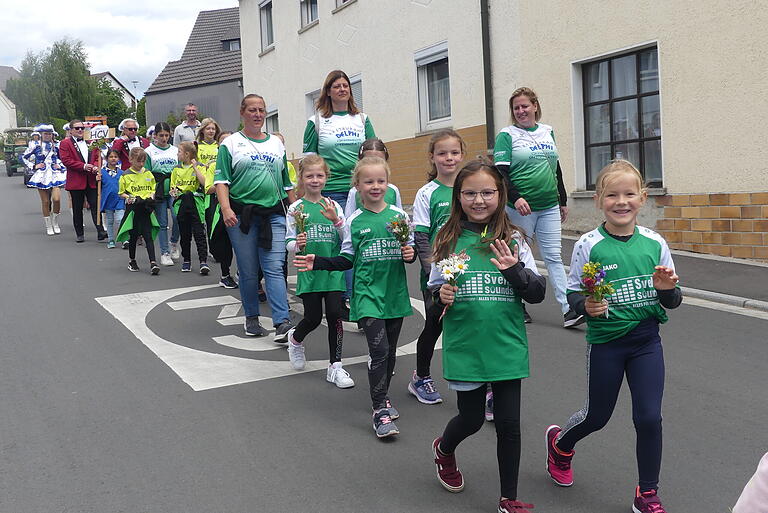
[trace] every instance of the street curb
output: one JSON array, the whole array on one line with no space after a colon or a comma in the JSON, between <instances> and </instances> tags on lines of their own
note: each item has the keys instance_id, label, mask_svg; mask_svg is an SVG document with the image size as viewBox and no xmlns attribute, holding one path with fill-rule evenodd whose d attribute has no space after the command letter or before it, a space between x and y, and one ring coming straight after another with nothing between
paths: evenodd
<instances>
[{"instance_id":1,"label":"street curb","mask_svg":"<svg viewBox=\"0 0 768 513\"><path fill-rule=\"evenodd\" d=\"M737 296L715 292L687 287L681 287L684 297L686 296L715 302L728 305L768 312L768 302L754 299Z\"/></svg>"},{"instance_id":2,"label":"street curb","mask_svg":"<svg viewBox=\"0 0 768 513\"><path fill-rule=\"evenodd\" d=\"M690 297L738 307L768 312L768 302L755 299L698 289L686 287L680 287L684 297ZM534 260L541 273L546 275L546 268L544 262L539 260ZM569 271L569 265L564 265L567 274Z\"/></svg>"}]
</instances>

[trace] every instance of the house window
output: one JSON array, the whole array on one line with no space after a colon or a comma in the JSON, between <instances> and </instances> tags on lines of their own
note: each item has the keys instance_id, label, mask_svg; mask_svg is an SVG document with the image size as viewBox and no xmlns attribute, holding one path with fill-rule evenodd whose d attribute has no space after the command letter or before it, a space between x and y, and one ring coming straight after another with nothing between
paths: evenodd
<instances>
[{"instance_id":1,"label":"house window","mask_svg":"<svg viewBox=\"0 0 768 513\"><path fill-rule=\"evenodd\" d=\"M300 0L301 20L301 26L303 27L310 24L318 19L318 4L317 0Z\"/></svg>"},{"instance_id":2,"label":"house window","mask_svg":"<svg viewBox=\"0 0 768 513\"><path fill-rule=\"evenodd\" d=\"M265 120L265 126L266 132L271 133L279 132L279 121L278 112L275 108L275 110L269 111Z\"/></svg>"},{"instance_id":3,"label":"house window","mask_svg":"<svg viewBox=\"0 0 768 513\"><path fill-rule=\"evenodd\" d=\"M338 7L355 0L336 0L336 7Z\"/></svg>"},{"instance_id":4,"label":"house window","mask_svg":"<svg viewBox=\"0 0 768 513\"><path fill-rule=\"evenodd\" d=\"M626 159L639 169L649 187L662 187L660 99L658 65L658 50L654 47L612 57L583 65L583 102L585 126L585 149L587 176L587 188L594 189L597 174L611 159Z\"/></svg>"},{"instance_id":5,"label":"house window","mask_svg":"<svg viewBox=\"0 0 768 513\"><path fill-rule=\"evenodd\" d=\"M223 43L223 47L224 51L231 51L240 50L240 40L238 39L234 39L232 40L224 40Z\"/></svg>"},{"instance_id":6,"label":"house window","mask_svg":"<svg viewBox=\"0 0 768 513\"><path fill-rule=\"evenodd\" d=\"M417 52L415 56L415 61L417 73L420 130L424 131L449 126L451 121L450 81L447 43L444 42Z\"/></svg>"},{"instance_id":7,"label":"house window","mask_svg":"<svg viewBox=\"0 0 768 513\"><path fill-rule=\"evenodd\" d=\"M260 19L261 35L262 51L266 50L274 44L273 20L272 17L272 0L261 2L260 7Z\"/></svg>"}]
</instances>

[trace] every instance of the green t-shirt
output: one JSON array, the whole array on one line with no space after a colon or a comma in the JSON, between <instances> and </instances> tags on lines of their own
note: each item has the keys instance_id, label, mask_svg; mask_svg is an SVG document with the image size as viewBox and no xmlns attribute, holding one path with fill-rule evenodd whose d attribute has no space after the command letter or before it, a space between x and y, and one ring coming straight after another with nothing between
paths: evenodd
<instances>
[{"instance_id":1,"label":"green t-shirt","mask_svg":"<svg viewBox=\"0 0 768 513\"><path fill-rule=\"evenodd\" d=\"M286 191L293 188L287 173L287 163L284 145L279 139L268 134L265 139L258 140L247 137L241 131L226 138L219 147L214 178L214 184L223 183L229 185L229 197L238 203L266 208L272 207L287 197Z\"/></svg>"},{"instance_id":2,"label":"green t-shirt","mask_svg":"<svg viewBox=\"0 0 768 513\"><path fill-rule=\"evenodd\" d=\"M491 382L523 378L529 376L528 344L523 315L522 300L496 267L489 261L493 256L489 241L483 242L480 234L466 229L461 234L453 251L457 253L465 250L470 258L467 272L458 278L458 289L454 304L449 307L443 319L443 371L445 379L453 381L480 382ZM512 247L517 244L519 259L527 268L538 274L531 250L525 242L515 239ZM437 266L433 264L429 286L433 287L445 282Z\"/></svg>"},{"instance_id":3,"label":"green t-shirt","mask_svg":"<svg viewBox=\"0 0 768 513\"><path fill-rule=\"evenodd\" d=\"M333 223L321 214L321 207L319 203L313 203L303 198L291 204L288 210L286 229L286 244L294 242L297 236L295 218L291 214L302 206L304 213L309 214L309 227L307 231L307 244L302 253L306 254L313 254L325 257L334 257L339 256L343 231L343 225L339 228L334 227ZM344 273L340 271L314 271L298 273L296 293L299 295L310 292L346 291ZM338 216L343 222L344 218L343 212L339 204L333 201Z\"/></svg>"},{"instance_id":4,"label":"green t-shirt","mask_svg":"<svg viewBox=\"0 0 768 513\"><path fill-rule=\"evenodd\" d=\"M608 305L608 317L595 318L587 316L587 331L586 338L589 343L605 343L623 336L635 328L642 320L655 317L660 323L665 323L668 319L665 311L659 302L652 278L655 266L662 265L675 269L667 243L659 234L645 227L637 226L631 238L625 242L613 238L601 226L581 236L574 248L568 280L567 293L578 292L581 288L581 276L584 264L588 262L599 262L606 273L605 280L613 285L615 293L607 297Z\"/></svg>"},{"instance_id":5,"label":"green t-shirt","mask_svg":"<svg viewBox=\"0 0 768 513\"><path fill-rule=\"evenodd\" d=\"M387 229L387 224L398 216L408 216L403 210L388 204L382 212L376 213L366 209L357 210L345 223L341 254L353 262L354 285L350 311L350 320L356 321L364 317L383 319L401 318L412 314L405 267L400 244ZM412 237L407 245L413 245Z\"/></svg>"},{"instance_id":6,"label":"green t-shirt","mask_svg":"<svg viewBox=\"0 0 768 513\"><path fill-rule=\"evenodd\" d=\"M509 178L520 194L528 203L532 211L542 211L558 205L557 174L558 155L552 128L544 124L538 124L530 129L524 129L513 125L502 129L496 138L494 149L494 163L509 166Z\"/></svg>"},{"instance_id":7,"label":"green t-shirt","mask_svg":"<svg viewBox=\"0 0 768 513\"><path fill-rule=\"evenodd\" d=\"M435 236L439 230L447 221L450 215L452 200L453 188L442 184L436 178L423 186L417 191L414 201L413 208L413 219L415 231L429 234L430 241L433 241Z\"/></svg>"},{"instance_id":8,"label":"green t-shirt","mask_svg":"<svg viewBox=\"0 0 768 513\"><path fill-rule=\"evenodd\" d=\"M158 186L157 196L169 194L170 184L169 179L171 175L173 168L178 165L178 148L171 145L161 148L153 143L146 148L147 158L145 164L145 168L153 173Z\"/></svg>"},{"instance_id":9,"label":"green t-shirt","mask_svg":"<svg viewBox=\"0 0 768 513\"><path fill-rule=\"evenodd\" d=\"M303 154L317 154L323 157L331 170L331 175L327 182L323 192L347 192L351 186L352 172L358 160L358 152L361 145L366 139L375 137L375 133L367 115L360 113L352 115L345 111L333 113L329 118L318 117L319 127L315 127L315 116L310 117L306 126L303 139Z\"/></svg>"},{"instance_id":10,"label":"green t-shirt","mask_svg":"<svg viewBox=\"0 0 768 513\"><path fill-rule=\"evenodd\" d=\"M123 172L119 180L119 187L118 194L125 194L138 197L144 199L150 198L155 191L156 185L154 175L144 167L138 174L130 168Z\"/></svg>"}]
</instances>

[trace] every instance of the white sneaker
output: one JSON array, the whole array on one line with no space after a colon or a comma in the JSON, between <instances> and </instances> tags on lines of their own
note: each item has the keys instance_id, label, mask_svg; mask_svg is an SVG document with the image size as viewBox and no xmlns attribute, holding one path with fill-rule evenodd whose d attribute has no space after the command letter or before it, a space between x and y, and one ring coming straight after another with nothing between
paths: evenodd
<instances>
[{"instance_id":1,"label":"white sneaker","mask_svg":"<svg viewBox=\"0 0 768 513\"><path fill-rule=\"evenodd\" d=\"M166 266L173 266L174 264L170 254L169 253L165 253L161 255L160 260L161 265Z\"/></svg>"},{"instance_id":2,"label":"white sneaker","mask_svg":"<svg viewBox=\"0 0 768 513\"><path fill-rule=\"evenodd\" d=\"M342 362L336 362L328 366L327 375L327 381L334 384L339 388L350 388L354 386L354 382L347 371L342 366Z\"/></svg>"},{"instance_id":3,"label":"white sneaker","mask_svg":"<svg viewBox=\"0 0 768 513\"><path fill-rule=\"evenodd\" d=\"M49 217L44 217L44 221L46 226L46 231L47 235L51 236L54 235L54 231L51 218Z\"/></svg>"},{"instance_id":4,"label":"white sneaker","mask_svg":"<svg viewBox=\"0 0 768 513\"><path fill-rule=\"evenodd\" d=\"M177 243L171 243L171 250L170 255L173 260L178 260L180 257L180 249Z\"/></svg>"},{"instance_id":5,"label":"white sneaker","mask_svg":"<svg viewBox=\"0 0 768 513\"><path fill-rule=\"evenodd\" d=\"M303 343L296 344L293 338L293 330L290 330L288 336L289 341L287 345L289 359L294 370L300 371L304 369L306 361L305 356L305 349Z\"/></svg>"},{"instance_id":6,"label":"white sneaker","mask_svg":"<svg viewBox=\"0 0 768 513\"><path fill-rule=\"evenodd\" d=\"M50 217L51 217L52 224L53 228L55 234L60 234L61 232L60 226L59 226L58 222L58 218L59 214L57 213L52 213Z\"/></svg>"}]
</instances>

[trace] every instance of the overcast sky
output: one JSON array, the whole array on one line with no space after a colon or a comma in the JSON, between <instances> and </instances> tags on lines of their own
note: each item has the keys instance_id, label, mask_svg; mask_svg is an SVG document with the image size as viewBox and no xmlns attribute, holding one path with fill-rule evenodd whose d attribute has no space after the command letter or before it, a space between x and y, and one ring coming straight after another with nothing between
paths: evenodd
<instances>
[{"instance_id":1,"label":"overcast sky","mask_svg":"<svg viewBox=\"0 0 768 513\"><path fill-rule=\"evenodd\" d=\"M139 99L168 61L179 59L190 34L199 11L235 7L239 4L237 0L168 0L84 1L64 2L60 0L40 0L34 1L2 0L2 18L6 20L0 33L0 65L13 66L18 70L28 50L37 53L51 46L53 42L64 37L82 40L86 47L92 73L109 71Z\"/></svg>"}]
</instances>

